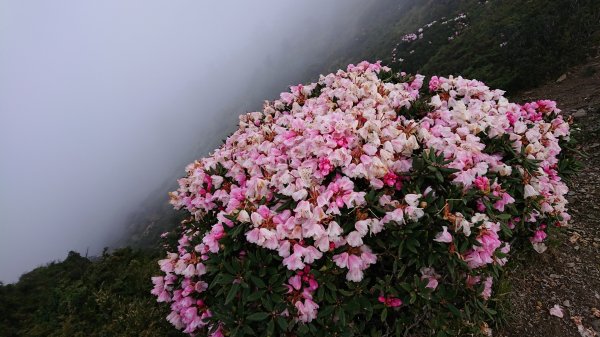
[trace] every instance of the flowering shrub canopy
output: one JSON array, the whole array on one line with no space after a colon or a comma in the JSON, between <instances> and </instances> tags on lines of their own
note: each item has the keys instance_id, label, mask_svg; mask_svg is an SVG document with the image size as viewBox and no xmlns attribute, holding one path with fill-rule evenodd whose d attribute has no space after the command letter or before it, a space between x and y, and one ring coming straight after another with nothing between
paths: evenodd
<instances>
[{"instance_id":1,"label":"flowering shrub canopy","mask_svg":"<svg viewBox=\"0 0 600 337\"><path fill-rule=\"evenodd\" d=\"M500 90L491 90L479 81L452 77L432 77L425 86L423 76L392 73L388 67L364 62L322 77L315 84L294 86L274 102L266 102L263 111L241 115L239 129L213 154L187 166L187 176L179 180L179 189L171 194L171 204L191 214L174 233L166 234L168 256L159 262L163 275L152 278L158 301L170 303L172 312L167 319L184 332L201 336L379 336L386 333L436 335L486 332L485 323L495 313L488 303L495 282L511 248L509 241L516 235L529 238L537 251L543 251L547 231L568 221L565 196L568 187L560 179L561 144L569 139L569 126L552 101L540 101L521 105L509 102Z\"/></svg>"}]
</instances>

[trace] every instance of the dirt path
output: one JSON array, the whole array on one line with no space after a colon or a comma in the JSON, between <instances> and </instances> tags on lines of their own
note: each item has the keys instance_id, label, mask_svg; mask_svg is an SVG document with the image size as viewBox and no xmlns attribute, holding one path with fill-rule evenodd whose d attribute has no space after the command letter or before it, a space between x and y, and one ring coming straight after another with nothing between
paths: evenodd
<instances>
[{"instance_id":1,"label":"dirt path","mask_svg":"<svg viewBox=\"0 0 600 337\"><path fill-rule=\"evenodd\" d=\"M569 182L570 191L568 195L570 212L573 217L570 225L559 235L555 244L545 253L520 256L524 263L516 262L516 266L508 276L511 286L510 292L505 295L509 307L508 322L504 328L495 332L494 336L513 337L581 337L600 336L600 297L600 58L596 58L585 65L573 69L561 83L553 82L531 91L522 94L518 100L525 101L545 98L556 100L559 106L566 114L573 115L577 124L581 127L580 150L587 153L587 158L579 158L584 164L583 170ZM565 313L563 318L550 315L548 310L558 303Z\"/></svg>"}]
</instances>

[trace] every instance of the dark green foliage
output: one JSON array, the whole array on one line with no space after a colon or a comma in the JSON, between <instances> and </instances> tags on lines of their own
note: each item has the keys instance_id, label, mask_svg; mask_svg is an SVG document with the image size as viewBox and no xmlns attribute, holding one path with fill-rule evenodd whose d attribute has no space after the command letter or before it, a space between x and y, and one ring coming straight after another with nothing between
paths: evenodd
<instances>
[{"instance_id":1,"label":"dark green foliage","mask_svg":"<svg viewBox=\"0 0 600 337\"><path fill-rule=\"evenodd\" d=\"M600 22L600 3L594 0L520 1L491 1L485 5L474 5L469 13L471 25L458 38L439 49L421 68L426 73L460 74L467 77L476 78L485 82L492 87L498 87L507 90L515 90L532 87L550 78L556 77L570 66L582 61L593 52L592 48L599 42ZM506 47L499 46L506 41Z\"/></svg>"},{"instance_id":2,"label":"dark green foliage","mask_svg":"<svg viewBox=\"0 0 600 337\"><path fill-rule=\"evenodd\" d=\"M149 278L157 272L156 256L155 252L135 250L127 248L109 253L105 252L99 259L93 262L72 251L63 262L56 262L36 269L22 276L16 284L0 285L0 337L33 336L47 337L70 336L183 336L164 319L168 313L166 306L159 306L155 299L149 292L152 286Z\"/></svg>"},{"instance_id":3,"label":"dark green foliage","mask_svg":"<svg viewBox=\"0 0 600 337\"><path fill-rule=\"evenodd\" d=\"M331 70L348 63L354 63L364 60L383 60L385 64L392 64L392 50L398 45L397 57L405 60L394 65L395 70L428 75L461 75L468 78L476 78L495 88L501 88L510 92L533 87L549 79L555 79L569 67L580 63L588 57L597 53L597 48L600 43L600 2L593 0L557 0L553 1L537 0L494 0L484 1L432 0L427 1L413 0L402 2L382 0L364 17L364 26L353 43L338 51L340 56L332 61ZM417 29L434 20L439 22L424 31L424 38L408 43L401 43L402 36L409 33L417 33ZM441 21L453 18L463 12L467 14L466 27L452 23L441 25ZM461 33L451 41L447 39L456 31Z\"/></svg>"}]
</instances>

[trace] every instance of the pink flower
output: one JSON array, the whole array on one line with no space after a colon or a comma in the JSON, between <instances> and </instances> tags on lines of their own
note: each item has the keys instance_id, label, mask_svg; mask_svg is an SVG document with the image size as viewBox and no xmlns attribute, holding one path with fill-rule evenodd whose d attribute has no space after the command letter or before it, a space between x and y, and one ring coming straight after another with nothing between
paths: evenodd
<instances>
[{"instance_id":1,"label":"pink flower","mask_svg":"<svg viewBox=\"0 0 600 337\"><path fill-rule=\"evenodd\" d=\"M299 314L298 320L306 323L310 322L317 317L317 312L319 305L315 303L312 299L306 298L305 297L304 302L298 301L294 304Z\"/></svg>"},{"instance_id":2,"label":"pink flower","mask_svg":"<svg viewBox=\"0 0 600 337\"><path fill-rule=\"evenodd\" d=\"M222 329L222 325L219 325L217 329L217 330L210 335L210 337L224 337L223 331Z\"/></svg>"},{"instance_id":3,"label":"pink flower","mask_svg":"<svg viewBox=\"0 0 600 337\"><path fill-rule=\"evenodd\" d=\"M354 247L358 247L362 245L363 244L362 235L357 231L351 231L346 238L347 243L351 246Z\"/></svg>"},{"instance_id":4,"label":"pink flower","mask_svg":"<svg viewBox=\"0 0 600 337\"><path fill-rule=\"evenodd\" d=\"M299 245L295 245L294 248L294 253L283 259L283 264L290 270L295 270L304 268L305 265L302 260L302 253L298 252L295 248Z\"/></svg>"},{"instance_id":5,"label":"pink flower","mask_svg":"<svg viewBox=\"0 0 600 337\"><path fill-rule=\"evenodd\" d=\"M432 76L429 82L429 90L432 92L437 91L440 87L441 82L438 76Z\"/></svg>"},{"instance_id":6,"label":"pink flower","mask_svg":"<svg viewBox=\"0 0 600 337\"><path fill-rule=\"evenodd\" d=\"M333 170L333 166L329 160L328 158L320 158L319 161L318 166L320 171L322 175L326 176L328 174Z\"/></svg>"},{"instance_id":7,"label":"pink flower","mask_svg":"<svg viewBox=\"0 0 600 337\"><path fill-rule=\"evenodd\" d=\"M421 278L422 280L427 279L428 281L428 285L427 283L426 288L429 288L434 290L437 288L438 284L438 280L441 276L435 272L436 271L432 268L421 268L420 271L422 275Z\"/></svg>"},{"instance_id":8,"label":"pink flower","mask_svg":"<svg viewBox=\"0 0 600 337\"><path fill-rule=\"evenodd\" d=\"M563 318L564 316L564 314L562 308L557 304L555 304L549 311L550 315L557 316L555 317Z\"/></svg>"},{"instance_id":9,"label":"pink flower","mask_svg":"<svg viewBox=\"0 0 600 337\"><path fill-rule=\"evenodd\" d=\"M434 241L442 243L449 243L453 242L452 235L448 232L447 227L448 226L442 226L443 230L443 231L437 234L434 240Z\"/></svg>"},{"instance_id":10,"label":"pink flower","mask_svg":"<svg viewBox=\"0 0 600 337\"><path fill-rule=\"evenodd\" d=\"M302 280L300 275L295 275L290 278L288 282L292 287L294 289L299 291L302 286Z\"/></svg>"},{"instance_id":11,"label":"pink flower","mask_svg":"<svg viewBox=\"0 0 600 337\"><path fill-rule=\"evenodd\" d=\"M504 212L505 206L505 205L510 204L515 202L515 199L508 194L509 193L503 192L505 193L502 193L501 199L496 201L493 206L498 210L501 212Z\"/></svg>"},{"instance_id":12,"label":"pink flower","mask_svg":"<svg viewBox=\"0 0 600 337\"><path fill-rule=\"evenodd\" d=\"M351 253L348 257L348 263L347 265L348 269L352 270L353 269L361 269L362 265L362 260L359 256L352 254Z\"/></svg>"},{"instance_id":13,"label":"pink flower","mask_svg":"<svg viewBox=\"0 0 600 337\"><path fill-rule=\"evenodd\" d=\"M362 269L360 268L352 268L354 269L349 269L348 273L346 275L346 279L349 281L355 282L359 282L363 279L364 275L364 273Z\"/></svg>"},{"instance_id":14,"label":"pink flower","mask_svg":"<svg viewBox=\"0 0 600 337\"><path fill-rule=\"evenodd\" d=\"M386 173L384 177L383 178L384 183L388 186L395 186L398 177L395 173L390 171L391 172Z\"/></svg>"},{"instance_id":15,"label":"pink flower","mask_svg":"<svg viewBox=\"0 0 600 337\"><path fill-rule=\"evenodd\" d=\"M339 268L348 268L349 271L346 275L346 279L350 281L357 282L361 281L364 275L364 270L368 268L370 264L375 264L378 258L373 254L368 246L363 245L360 247L360 255L350 254L346 252L339 254L333 256L333 260Z\"/></svg>"},{"instance_id":16,"label":"pink flower","mask_svg":"<svg viewBox=\"0 0 600 337\"><path fill-rule=\"evenodd\" d=\"M337 266L341 268L347 268L348 266L348 262L349 254L346 252L336 255L334 255L332 259Z\"/></svg>"},{"instance_id":17,"label":"pink flower","mask_svg":"<svg viewBox=\"0 0 600 337\"><path fill-rule=\"evenodd\" d=\"M489 192L490 190L490 185L489 180L487 177L483 176L478 176L480 177L475 178L474 182L473 182L476 187L480 190L484 192Z\"/></svg>"},{"instance_id":18,"label":"pink flower","mask_svg":"<svg viewBox=\"0 0 600 337\"><path fill-rule=\"evenodd\" d=\"M402 305L403 303L401 299L393 297L389 297L379 296L378 299L378 301L384 304L385 306L390 307L398 307Z\"/></svg>"},{"instance_id":19,"label":"pink flower","mask_svg":"<svg viewBox=\"0 0 600 337\"><path fill-rule=\"evenodd\" d=\"M547 235L543 230L536 230L533 237L529 240L533 243L540 243L544 241L546 239Z\"/></svg>"},{"instance_id":20,"label":"pink flower","mask_svg":"<svg viewBox=\"0 0 600 337\"><path fill-rule=\"evenodd\" d=\"M353 191L354 187L354 183L346 177L341 178L337 178L334 182L330 183L320 200L319 205L327 206L327 210L326 213L341 214L339 209L345 206L347 207L351 207L355 205L360 205L364 203L364 198L360 199L358 194Z\"/></svg>"},{"instance_id":21,"label":"pink flower","mask_svg":"<svg viewBox=\"0 0 600 337\"><path fill-rule=\"evenodd\" d=\"M385 216L382 218L381 222L382 224L386 224L392 221L396 222L400 225L404 223L404 212L402 208L397 208L390 212L387 212Z\"/></svg>"},{"instance_id":22,"label":"pink flower","mask_svg":"<svg viewBox=\"0 0 600 337\"><path fill-rule=\"evenodd\" d=\"M482 277L478 276L467 275L466 282L466 284L468 288L472 288L472 287L480 282L481 278Z\"/></svg>"},{"instance_id":23,"label":"pink flower","mask_svg":"<svg viewBox=\"0 0 600 337\"><path fill-rule=\"evenodd\" d=\"M321 251L320 251L315 247L311 245L306 247L303 251L303 256L304 262L310 264L314 262L315 260L320 259L323 255Z\"/></svg>"},{"instance_id":24,"label":"pink flower","mask_svg":"<svg viewBox=\"0 0 600 337\"><path fill-rule=\"evenodd\" d=\"M502 244L497 233L500 227L498 223L485 222L477 239L480 245L473 246L472 249L465 254L465 260L468 264L470 268L477 268L494 262L493 254Z\"/></svg>"},{"instance_id":25,"label":"pink flower","mask_svg":"<svg viewBox=\"0 0 600 337\"><path fill-rule=\"evenodd\" d=\"M484 288L481 294L482 297L486 300L487 300L491 297L492 291L493 278L490 276L486 278L484 282Z\"/></svg>"}]
</instances>

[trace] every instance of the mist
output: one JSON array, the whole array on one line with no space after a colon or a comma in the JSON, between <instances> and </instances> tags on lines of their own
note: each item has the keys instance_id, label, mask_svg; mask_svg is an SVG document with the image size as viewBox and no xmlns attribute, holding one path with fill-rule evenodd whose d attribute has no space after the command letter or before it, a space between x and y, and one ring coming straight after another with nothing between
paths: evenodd
<instances>
[{"instance_id":1,"label":"mist","mask_svg":"<svg viewBox=\"0 0 600 337\"><path fill-rule=\"evenodd\" d=\"M162 185L184 174L185 165L216 147L235 127L240 114L260 108L264 99L276 98L287 86L307 80L306 70L320 64L336 45L351 39L357 27L358 17L370 3L362 0L310 1L125 1L0 1L0 282L14 282L24 272L53 260L63 259L69 250L95 255L123 235L125 218Z\"/></svg>"}]
</instances>

